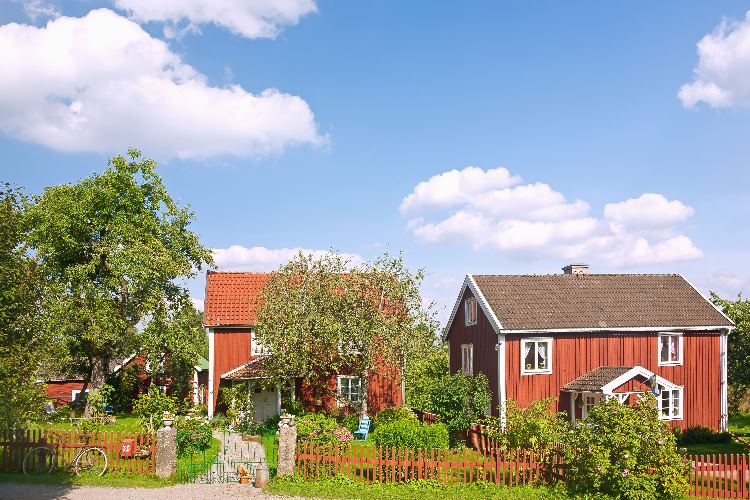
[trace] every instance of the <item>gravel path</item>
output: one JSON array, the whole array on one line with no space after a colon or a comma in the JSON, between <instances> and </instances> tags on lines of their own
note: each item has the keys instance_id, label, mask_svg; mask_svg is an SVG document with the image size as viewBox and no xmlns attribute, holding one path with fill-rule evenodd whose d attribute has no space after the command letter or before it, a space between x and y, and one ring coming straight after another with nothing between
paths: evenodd
<instances>
[{"instance_id":1,"label":"gravel path","mask_svg":"<svg viewBox=\"0 0 750 500\"><path fill-rule=\"evenodd\" d=\"M182 484L174 486L159 488L122 488L79 486L72 487L62 486L3 483L0 487L0 498L7 500L95 500L106 499L129 500L192 500L215 499L244 499L251 498L255 500L304 500L303 497L282 497L264 494L260 489L237 484Z\"/></svg>"}]
</instances>

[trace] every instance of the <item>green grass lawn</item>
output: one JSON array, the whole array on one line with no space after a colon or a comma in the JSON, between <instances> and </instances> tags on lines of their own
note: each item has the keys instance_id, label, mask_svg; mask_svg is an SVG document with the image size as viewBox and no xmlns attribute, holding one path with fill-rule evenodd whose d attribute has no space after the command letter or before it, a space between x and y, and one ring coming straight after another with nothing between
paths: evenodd
<instances>
[{"instance_id":1,"label":"green grass lawn","mask_svg":"<svg viewBox=\"0 0 750 500\"><path fill-rule=\"evenodd\" d=\"M144 432L140 424L140 417L133 414L115 414L116 422L113 424L107 424L100 427L100 431L117 432ZM68 431L69 430L76 430L76 425L67 419L62 421L44 425L44 429Z\"/></svg>"},{"instance_id":2,"label":"green grass lawn","mask_svg":"<svg viewBox=\"0 0 750 500\"><path fill-rule=\"evenodd\" d=\"M47 475L27 476L22 473L0 473L0 482L5 483L25 483L59 485L68 485L120 487L147 488L155 488L173 485L177 482L176 478L161 478L150 476L115 474L108 473L103 476L76 476L72 474L56 473Z\"/></svg>"},{"instance_id":3,"label":"green grass lawn","mask_svg":"<svg viewBox=\"0 0 750 500\"><path fill-rule=\"evenodd\" d=\"M730 417L729 422L729 431L740 436L745 437L745 436L750 437L750 414L741 414L734 416Z\"/></svg>"},{"instance_id":4,"label":"green grass lawn","mask_svg":"<svg viewBox=\"0 0 750 500\"><path fill-rule=\"evenodd\" d=\"M190 481L194 479L196 475L200 475L206 472L218 455L221 447L221 441L216 438L212 438L210 447L205 450L184 455L178 458L177 465L177 476L180 481Z\"/></svg>"},{"instance_id":5,"label":"green grass lawn","mask_svg":"<svg viewBox=\"0 0 750 500\"><path fill-rule=\"evenodd\" d=\"M683 446L687 449L687 454L695 455L726 454L743 454L750 453L750 447L735 441L725 443L688 444Z\"/></svg>"},{"instance_id":6,"label":"green grass lawn","mask_svg":"<svg viewBox=\"0 0 750 500\"><path fill-rule=\"evenodd\" d=\"M340 477L307 481L295 477L273 478L265 492L286 496L299 496L332 499L347 499L370 500L389 498L408 500L453 500L508 499L540 499L567 498L561 490L544 487L502 487L486 484L444 486L432 481L414 481L402 484L364 484Z\"/></svg>"}]
</instances>

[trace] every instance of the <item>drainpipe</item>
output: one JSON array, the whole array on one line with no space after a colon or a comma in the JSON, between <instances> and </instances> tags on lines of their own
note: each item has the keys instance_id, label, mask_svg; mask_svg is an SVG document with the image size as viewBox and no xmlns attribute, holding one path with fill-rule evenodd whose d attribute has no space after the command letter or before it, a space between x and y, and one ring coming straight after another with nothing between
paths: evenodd
<instances>
[{"instance_id":1,"label":"drainpipe","mask_svg":"<svg viewBox=\"0 0 750 500\"><path fill-rule=\"evenodd\" d=\"M498 339L496 347L497 351L498 389L499 415L502 429L504 429L506 425L506 363L505 334L498 334Z\"/></svg>"},{"instance_id":2,"label":"drainpipe","mask_svg":"<svg viewBox=\"0 0 750 500\"><path fill-rule=\"evenodd\" d=\"M728 336L729 330L725 330L721 332L720 341L720 358L721 380L721 405L720 430L724 431L728 431L728 374L727 367L728 345Z\"/></svg>"}]
</instances>

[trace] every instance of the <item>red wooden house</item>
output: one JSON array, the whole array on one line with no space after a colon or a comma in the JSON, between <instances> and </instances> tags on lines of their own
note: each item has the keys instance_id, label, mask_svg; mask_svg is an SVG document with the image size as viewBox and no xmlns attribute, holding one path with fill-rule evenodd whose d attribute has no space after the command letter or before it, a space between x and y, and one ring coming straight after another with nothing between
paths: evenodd
<instances>
[{"instance_id":1,"label":"red wooden house","mask_svg":"<svg viewBox=\"0 0 750 500\"><path fill-rule=\"evenodd\" d=\"M661 417L673 426L685 427L699 425L723 429L727 427L727 337L734 324L681 275L611 274L587 274L588 265L567 265L561 275L467 275L444 332L444 339L448 341L451 372L482 373L487 375L493 395L493 414L497 415L507 399L516 400L522 408L533 401L553 396L557 398L557 410L566 412L571 420L584 418L593 406L604 398L617 398L626 404L645 391L652 391L656 396Z\"/></svg>"},{"instance_id":2,"label":"red wooden house","mask_svg":"<svg viewBox=\"0 0 750 500\"><path fill-rule=\"evenodd\" d=\"M222 272L209 271L207 275L204 308L204 324L209 340L208 413L211 417L216 412L220 386L228 386L239 381L249 381L254 383L254 400L255 418L258 422L278 413L282 407L282 401L288 398L301 400L308 409L333 408L338 403L336 398L326 395L320 399L312 398L310 387L291 375L285 384L267 384L268 376L263 367L264 359L273 355L255 340L254 333L258 300L264 285L270 275L266 273ZM369 376L367 401L370 412L402 404L402 390L400 381L395 377L385 376L372 372ZM361 378L355 375L339 374L331 376L328 387L332 391L337 391L339 396L355 403L360 402Z\"/></svg>"}]
</instances>

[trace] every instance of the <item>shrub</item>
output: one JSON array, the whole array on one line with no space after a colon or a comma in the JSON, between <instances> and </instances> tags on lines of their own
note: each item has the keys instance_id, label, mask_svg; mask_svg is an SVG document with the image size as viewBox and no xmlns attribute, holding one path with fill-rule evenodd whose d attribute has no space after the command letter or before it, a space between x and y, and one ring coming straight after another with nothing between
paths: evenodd
<instances>
[{"instance_id":1,"label":"shrub","mask_svg":"<svg viewBox=\"0 0 750 500\"><path fill-rule=\"evenodd\" d=\"M335 418L324 413L308 413L297 417L296 422L298 440L327 444L335 444L344 443L353 440L353 434L345 427L341 426Z\"/></svg>"},{"instance_id":2,"label":"shrub","mask_svg":"<svg viewBox=\"0 0 750 500\"><path fill-rule=\"evenodd\" d=\"M237 428L238 431L243 432L248 431L254 420L254 404L252 394L247 383L241 383L231 387L220 387L219 401L227 405L226 415L231 425Z\"/></svg>"},{"instance_id":3,"label":"shrub","mask_svg":"<svg viewBox=\"0 0 750 500\"><path fill-rule=\"evenodd\" d=\"M372 426L373 430L379 426L392 422L402 420L418 421L416 415L409 408L401 407L394 407L383 410L375 415L372 422Z\"/></svg>"},{"instance_id":4,"label":"shrub","mask_svg":"<svg viewBox=\"0 0 750 500\"><path fill-rule=\"evenodd\" d=\"M718 443L726 443L731 442L731 434L728 432L722 432L703 426L692 426L683 430L675 427L674 432L678 445Z\"/></svg>"},{"instance_id":5,"label":"shrub","mask_svg":"<svg viewBox=\"0 0 750 500\"><path fill-rule=\"evenodd\" d=\"M229 422L226 416L222 414L215 414L210 421L210 426L215 429L224 429L228 426Z\"/></svg>"},{"instance_id":6,"label":"shrub","mask_svg":"<svg viewBox=\"0 0 750 500\"><path fill-rule=\"evenodd\" d=\"M616 399L610 399L596 405L585 419L570 432L564 458L569 467L566 479L573 494L609 495L614 497L628 499L655 498L681 498L687 490L688 467L676 449L675 438L668 425L660 420L654 396L646 393L634 406L623 405Z\"/></svg>"},{"instance_id":7,"label":"shrub","mask_svg":"<svg viewBox=\"0 0 750 500\"><path fill-rule=\"evenodd\" d=\"M430 389L430 399L433 406L432 411L440 416L448 429L452 446L458 442L460 432L466 430L483 416L491 405L491 396L487 377L483 374L467 375L459 373L442 377L439 383Z\"/></svg>"},{"instance_id":8,"label":"shrub","mask_svg":"<svg viewBox=\"0 0 750 500\"><path fill-rule=\"evenodd\" d=\"M99 389L92 389L86 396L87 403L91 409L93 416L99 416L104 414L104 408L110 403L114 390L112 386L105 384Z\"/></svg>"},{"instance_id":9,"label":"shrub","mask_svg":"<svg viewBox=\"0 0 750 500\"><path fill-rule=\"evenodd\" d=\"M550 412L550 406L557 400L553 396L544 400L533 401L527 408L520 408L515 400L508 399L505 406L506 420L506 427L504 432L500 431L501 427L500 419L496 417L487 417L481 422L488 426L486 432L488 436L497 440L503 449L533 449L548 450L554 445L562 442L569 428L565 412Z\"/></svg>"},{"instance_id":10,"label":"shrub","mask_svg":"<svg viewBox=\"0 0 750 500\"><path fill-rule=\"evenodd\" d=\"M429 350L416 359L412 359L407 365L405 374L406 394L406 402L410 407L424 411L434 411L434 406L432 400L432 388L439 386L442 380L450 374L447 351L443 345L439 348Z\"/></svg>"},{"instance_id":11,"label":"shrub","mask_svg":"<svg viewBox=\"0 0 750 500\"><path fill-rule=\"evenodd\" d=\"M160 390L151 388L148 393L141 393L134 403L133 407L134 413L138 414L141 418L141 426L147 431L152 432L161 427L165 413L170 414L176 413L178 406L178 402L176 398L172 396L168 396Z\"/></svg>"},{"instance_id":12,"label":"shrub","mask_svg":"<svg viewBox=\"0 0 750 500\"><path fill-rule=\"evenodd\" d=\"M414 420L405 419L403 420L396 420L377 426L373 433L373 438L377 446L419 449L441 449L448 448L449 444L448 428L442 423L427 425Z\"/></svg>"},{"instance_id":13,"label":"shrub","mask_svg":"<svg viewBox=\"0 0 750 500\"><path fill-rule=\"evenodd\" d=\"M340 418L339 423L348 430L352 433L359 429L359 418L357 414L350 414Z\"/></svg>"},{"instance_id":14,"label":"shrub","mask_svg":"<svg viewBox=\"0 0 750 500\"><path fill-rule=\"evenodd\" d=\"M212 433L211 423L208 418L200 416L189 416L181 417L176 421L177 435L177 444L178 456L182 456L207 449L211 445Z\"/></svg>"}]
</instances>

